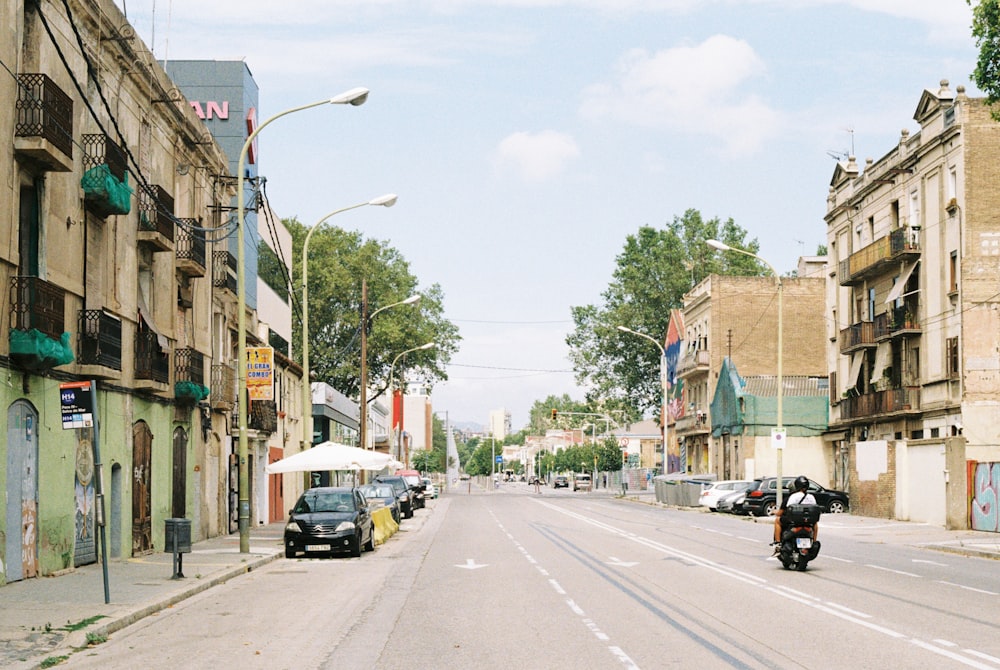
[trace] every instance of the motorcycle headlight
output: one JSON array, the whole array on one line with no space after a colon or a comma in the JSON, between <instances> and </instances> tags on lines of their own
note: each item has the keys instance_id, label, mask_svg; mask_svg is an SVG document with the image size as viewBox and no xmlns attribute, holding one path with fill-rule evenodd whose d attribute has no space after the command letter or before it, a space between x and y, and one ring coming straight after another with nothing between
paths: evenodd
<instances>
[{"instance_id":1,"label":"motorcycle headlight","mask_svg":"<svg viewBox=\"0 0 1000 670\"><path fill-rule=\"evenodd\" d=\"M295 533L302 533L301 529L297 522L293 521L289 521L286 526L284 530Z\"/></svg>"},{"instance_id":2,"label":"motorcycle headlight","mask_svg":"<svg viewBox=\"0 0 1000 670\"><path fill-rule=\"evenodd\" d=\"M353 522L348 521L344 521L337 525L335 532L341 532L352 531L354 530L354 526Z\"/></svg>"}]
</instances>

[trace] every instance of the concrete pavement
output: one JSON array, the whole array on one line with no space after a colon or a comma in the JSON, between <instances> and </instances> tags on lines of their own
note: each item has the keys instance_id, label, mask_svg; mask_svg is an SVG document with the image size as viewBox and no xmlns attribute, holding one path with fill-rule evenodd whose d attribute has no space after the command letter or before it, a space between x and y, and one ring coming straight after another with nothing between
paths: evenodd
<instances>
[{"instance_id":1,"label":"concrete pavement","mask_svg":"<svg viewBox=\"0 0 1000 670\"><path fill-rule=\"evenodd\" d=\"M100 564L85 565L56 576L25 580L0 587L0 667L23 670L48 667L88 643L88 638L100 641L111 634L209 588L257 568L283 555L283 522L250 529L250 553L240 554L238 533L194 543L190 554L183 555L183 579L173 579L173 555L161 552L128 559L110 559L108 564L110 603L104 604L104 578ZM950 531L935 526L842 514L823 516L823 533L846 535L872 543L906 545L1000 560L1000 534L971 531ZM664 507L651 491L630 491L625 499L636 503ZM600 488L592 493L577 493L572 496L615 497L621 492ZM695 513L710 513L703 508L677 508ZM770 519L747 520L748 523L770 523ZM520 483L508 492L522 492Z\"/></svg>"},{"instance_id":2,"label":"concrete pavement","mask_svg":"<svg viewBox=\"0 0 1000 670\"><path fill-rule=\"evenodd\" d=\"M240 553L238 533L191 544L193 552L183 555L182 568L184 578L174 579L173 554L160 552L128 559L108 559L109 604L105 604L103 571L99 562L69 570L57 576L24 580L0 587L0 667L22 669L46 667L88 643L88 638L99 640L147 616L152 615L200 592L257 568L283 555L283 522L250 529L250 553Z\"/></svg>"}]
</instances>

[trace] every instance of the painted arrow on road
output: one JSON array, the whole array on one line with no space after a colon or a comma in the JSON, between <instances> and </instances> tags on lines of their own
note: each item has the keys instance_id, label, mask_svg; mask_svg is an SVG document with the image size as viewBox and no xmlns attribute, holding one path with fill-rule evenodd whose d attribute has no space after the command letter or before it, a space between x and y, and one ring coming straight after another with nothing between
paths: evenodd
<instances>
[{"instance_id":1,"label":"painted arrow on road","mask_svg":"<svg viewBox=\"0 0 1000 670\"><path fill-rule=\"evenodd\" d=\"M472 570L480 568L487 567L489 564L477 564L474 559L469 558L464 565L460 564L456 564L455 567Z\"/></svg>"},{"instance_id":2,"label":"painted arrow on road","mask_svg":"<svg viewBox=\"0 0 1000 670\"><path fill-rule=\"evenodd\" d=\"M632 567L638 564L637 562L626 562L622 561L615 557L608 557L611 559L606 563L617 567Z\"/></svg>"}]
</instances>

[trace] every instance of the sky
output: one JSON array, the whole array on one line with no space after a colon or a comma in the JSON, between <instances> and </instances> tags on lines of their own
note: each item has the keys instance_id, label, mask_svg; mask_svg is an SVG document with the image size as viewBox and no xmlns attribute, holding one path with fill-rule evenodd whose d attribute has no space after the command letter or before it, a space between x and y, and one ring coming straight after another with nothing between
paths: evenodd
<instances>
[{"instance_id":1,"label":"sky","mask_svg":"<svg viewBox=\"0 0 1000 670\"><path fill-rule=\"evenodd\" d=\"M330 223L389 243L403 255L421 286L442 286L446 317L458 326L463 340L444 381L432 389L433 410L452 421L486 424L490 410L509 410L514 431L525 426L533 402L562 393L581 401L564 338L573 329L570 307L601 303L627 236L644 226L662 227L692 207L707 218L732 219L760 244L759 254L784 274L826 242L824 216L829 185L838 157L880 158L898 142L901 130L918 130L912 117L923 89L937 89L942 78L980 96L970 78L977 54L970 32L971 11L965 0L289 0L114 0L158 59L245 60L259 88L259 120L363 85L372 91L364 106L321 106L278 119L258 136L259 166L274 210L310 225L331 211L395 192L400 199L394 208L364 207L336 216Z\"/></svg>"}]
</instances>

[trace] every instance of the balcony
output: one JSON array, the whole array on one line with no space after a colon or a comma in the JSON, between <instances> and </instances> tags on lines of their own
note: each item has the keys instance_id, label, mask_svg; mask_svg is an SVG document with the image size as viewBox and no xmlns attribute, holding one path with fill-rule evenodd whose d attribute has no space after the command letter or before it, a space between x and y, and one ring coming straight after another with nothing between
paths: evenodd
<instances>
[{"instance_id":1,"label":"balcony","mask_svg":"<svg viewBox=\"0 0 1000 670\"><path fill-rule=\"evenodd\" d=\"M12 278L10 290L11 311L10 315L11 327L9 339L11 361L17 366L32 371L40 371L73 362L74 358L69 335L64 328L65 294L63 289L38 277L28 276L16 276Z\"/></svg>"},{"instance_id":2,"label":"balcony","mask_svg":"<svg viewBox=\"0 0 1000 670\"><path fill-rule=\"evenodd\" d=\"M101 310L81 310L78 315L78 362L82 367L81 374L88 377L96 377L108 379L120 379L122 366L122 325L120 320Z\"/></svg>"},{"instance_id":3,"label":"balcony","mask_svg":"<svg viewBox=\"0 0 1000 670\"><path fill-rule=\"evenodd\" d=\"M905 305L901 307L896 307L875 317L874 337L878 341L905 336L922 334L922 327L910 307Z\"/></svg>"},{"instance_id":4,"label":"balcony","mask_svg":"<svg viewBox=\"0 0 1000 670\"><path fill-rule=\"evenodd\" d=\"M162 187L158 185L147 186L140 186L138 192L138 199L139 221L137 237L139 244L151 247L154 252L163 251L172 251L174 244L174 222L173 218L174 206L173 197Z\"/></svg>"},{"instance_id":5,"label":"balcony","mask_svg":"<svg viewBox=\"0 0 1000 670\"><path fill-rule=\"evenodd\" d=\"M86 134L82 136L84 174L81 180L81 186L84 192L85 206L87 210L102 219L112 215L122 215L130 213L132 189L128 185L127 164L125 155L121 148L104 134Z\"/></svg>"},{"instance_id":6,"label":"balcony","mask_svg":"<svg viewBox=\"0 0 1000 670\"><path fill-rule=\"evenodd\" d=\"M145 326L144 322L140 321L140 326L136 332L135 345L135 388L150 390L159 393L165 393L168 389L170 371L169 352L162 349L159 343L159 335Z\"/></svg>"},{"instance_id":7,"label":"balcony","mask_svg":"<svg viewBox=\"0 0 1000 670\"><path fill-rule=\"evenodd\" d=\"M213 409L223 411L230 411L235 407L236 399L236 370L232 365L224 364L213 364L211 370L211 385L210 400Z\"/></svg>"},{"instance_id":8,"label":"balcony","mask_svg":"<svg viewBox=\"0 0 1000 670\"><path fill-rule=\"evenodd\" d=\"M852 254L845 260L840 262L838 270L838 280L840 285L845 286L858 285L866 279L877 276L891 269L897 268L899 262L916 260L921 254L920 246L911 229L899 228L862 249Z\"/></svg>"},{"instance_id":9,"label":"balcony","mask_svg":"<svg viewBox=\"0 0 1000 670\"><path fill-rule=\"evenodd\" d=\"M853 419L865 419L895 415L902 415L920 412L920 387L903 387L874 392L854 397L847 397L840 402L841 421Z\"/></svg>"},{"instance_id":10,"label":"balcony","mask_svg":"<svg viewBox=\"0 0 1000 670\"><path fill-rule=\"evenodd\" d=\"M852 325L845 329L841 330L839 339L840 345L840 353L847 354L861 349L877 347L877 342L875 336L875 324L871 321L863 321Z\"/></svg>"},{"instance_id":11,"label":"balcony","mask_svg":"<svg viewBox=\"0 0 1000 670\"><path fill-rule=\"evenodd\" d=\"M180 402L194 404L209 397L209 388L204 385L204 355L192 348L177 348L174 355L175 363L175 398Z\"/></svg>"},{"instance_id":12,"label":"balcony","mask_svg":"<svg viewBox=\"0 0 1000 670\"><path fill-rule=\"evenodd\" d=\"M708 415L706 411L699 409L697 410L691 410L688 414L676 420L675 429L678 434L686 436L705 434L710 433L711 427L708 421Z\"/></svg>"},{"instance_id":13,"label":"balcony","mask_svg":"<svg viewBox=\"0 0 1000 670\"><path fill-rule=\"evenodd\" d=\"M203 277L206 273L206 244L204 234L195 230L201 226L201 220L189 218L177 219L178 224L175 250L177 271L183 275L190 278Z\"/></svg>"},{"instance_id":14,"label":"balcony","mask_svg":"<svg viewBox=\"0 0 1000 670\"><path fill-rule=\"evenodd\" d=\"M679 360L677 366L677 373L678 377L683 378L699 373L708 373L710 366L710 352L706 349L698 349L685 353Z\"/></svg>"},{"instance_id":15,"label":"balcony","mask_svg":"<svg viewBox=\"0 0 1000 670\"><path fill-rule=\"evenodd\" d=\"M254 400L250 402L247 429L255 430L262 433L273 433L277 431L277 417L276 402L272 400Z\"/></svg>"},{"instance_id":16,"label":"balcony","mask_svg":"<svg viewBox=\"0 0 1000 670\"><path fill-rule=\"evenodd\" d=\"M238 288L236 272L237 268L236 258L229 251L213 251L213 266L212 271L213 283L213 287L228 291L231 295L235 297Z\"/></svg>"},{"instance_id":17,"label":"balcony","mask_svg":"<svg viewBox=\"0 0 1000 670\"><path fill-rule=\"evenodd\" d=\"M46 74L18 74L18 97L15 105L16 111L14 150L19 159L23 158L42 166L46 171L68 172L73 170L73 100L55 84Z\"/></svg>"}]
</instances>

